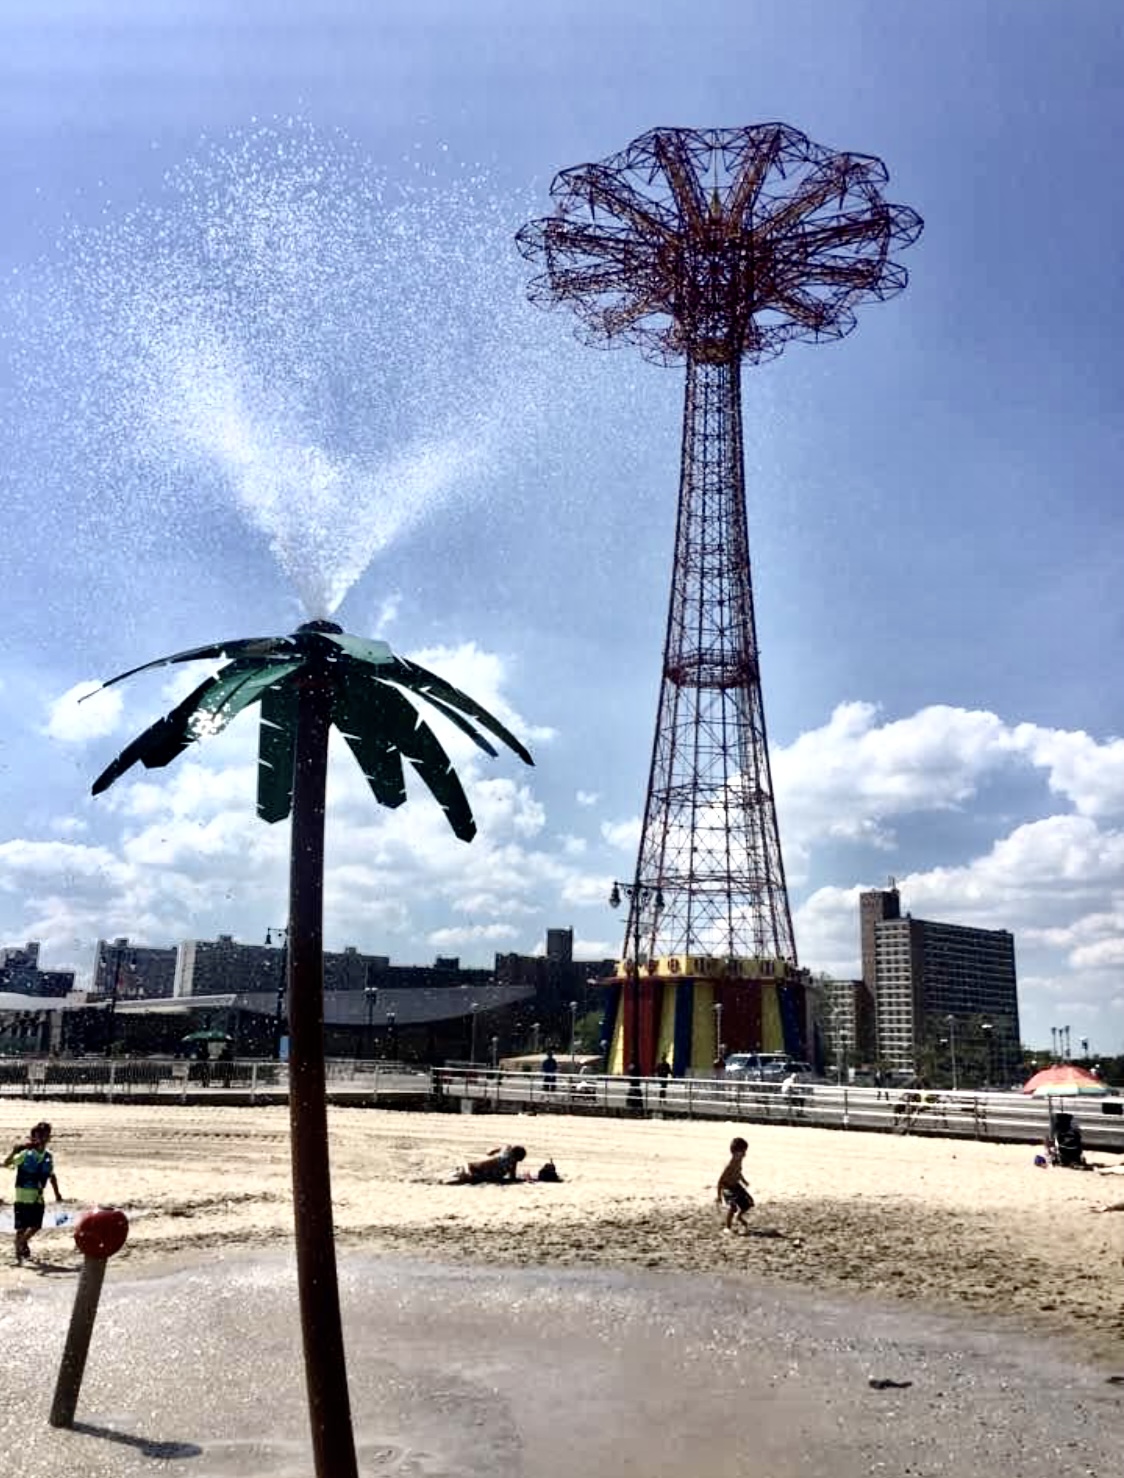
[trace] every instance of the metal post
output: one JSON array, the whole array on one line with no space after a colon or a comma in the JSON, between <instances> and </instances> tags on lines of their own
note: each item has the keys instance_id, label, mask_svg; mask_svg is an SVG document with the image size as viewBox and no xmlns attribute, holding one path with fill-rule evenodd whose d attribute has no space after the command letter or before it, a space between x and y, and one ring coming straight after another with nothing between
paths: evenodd
<instances>
[{"instance_id":1,"label":"metal post","mask_svg":"<svg viewBox=\"0 0 1124 1478\"><path fill-rule=\"evenodd\" d=\"M956 1052L955 1029L955 1016L951 1013L946 1017L949 1027L949 1032L952 1084L952 1091L956 1092L958 1088L958 1078Z\"/></svg>"},{"instance_id":2,"label":"metal post","mask_svg":"<svg viewBox=\"0 0 1124 1478\"><path fill-rule=\"evenodd\" d=\"M106 1269L106 1260L102 1258L85 1258L82 1265L60 1372L49 1417L50 1424L55 1427L70 1428L73 1422Z\"/></svg>"},{"instance_id":3,"label":"metal post","mask_svg":"<svg viewBox=\"0 0 1124 1478\"><path fill-rule=\"evenodd\" d=\"M569 1005L571 1020L570 1045L571 1064L572 1068L576 1062L576 1024L577 1002L572 1000Z\"/></svg>"},{"instance_id":4,"label":"metal post","mask_svg":"<svg viewBox=\"0 0 1124 1478\"><path fill-rule=\"evenodd\" d=\"M374 1045L373 1022L374 1012L378 997L378 988L366 983L364 990L367 1010L367 1028L366 1051L369 1061L374 1059Z\"/></svg>"},{"instance_id":5,"label":"metal post","mask_svg":"<svg viewBox=\"0 0 1124 1478\"><path fill-rule=\"evenodd\" d=\"M986 1072L985 1087L991 1088L993 1071L992 1060L992 1042L993 1024L984 1021L980 1028L984 1035L986 1046Z\"/></svg>"},{"instance_id":6,"label":"metal post","mask_svg":"<svg viewBox=\"0 0 1124 1478\"><path fill-rule=\"evenodd\" d=\"M113 1053L116 1031L116 1011L120 985L120 977L124 947L119 944L114 944L114 965L111 980L110 998L107 1011L106 1036L104 1055L109 1058Z\"/></svg>"},{"instance_id":7,"label":"metal post","mask_svg":"<svg viewBox=\"0 0 1124 1478\"><path fill-rule=\"evenodd\" d=\"M288 938L289 932L288 928L267 928L266 945L271 945L275 934L281 937L281 949L279 965L279 974L276 992L274 1024L274 1059L281 1061L285 1022L284 1017L285 998L287 983Z\"/></svg>"},{"instance_id":8,"label":"metal post","mask_svg":"<svg viewBox=\"0 0 1124 1478\"><path fill-rule=\"evenodd\" d=\"M476 1060L476 1034L478 1003L474 1002L470 1005L471 1024L470 1047L470 1062L474 1064Z\"/></svg>"},{"instance_id":9,"label":"metal post","mask_svg":"<svg viewBox=\"0 0 1124 1478\"><path fill-rule=\"evenodd\" d=\"M316 1478L358 1478L349 1399L336 1264L329 1156L323 1026L323 896L325 796L332 689L330 682L313 677L300 688L293 783L288 958L290 1036L289 1089L298 1288L314 1463Z\"/></svg>"},{"instance_id":10,"label":"metal post","mask_svg":"<svg viewBox=\"0 0 1124 1478\"><path fill-rule=\"evenodd\" d=\"M632 931L632 968L627 997L631 1010L626 1012L623 1027L624 1068L627 1073L632 1067L642 1068L640 1037L641 1014L640 973L640 951L641 943L640 916L642 907L651 897L657 918L664 906L663 894L659 886L652 887L641 883L639 876L640 856L638 852L636 880L631 884L624 884L614 881L609 900L611 908L619 906L622 896L629 900Z\"/></svg>"}]
</instances>

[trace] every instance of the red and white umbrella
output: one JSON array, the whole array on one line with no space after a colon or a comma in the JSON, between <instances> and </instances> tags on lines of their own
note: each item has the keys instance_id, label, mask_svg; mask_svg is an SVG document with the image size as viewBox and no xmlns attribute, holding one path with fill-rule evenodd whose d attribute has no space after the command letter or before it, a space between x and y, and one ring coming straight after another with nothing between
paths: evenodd
<instances>
[{"instance_id":1,"label":"red and white umbrella","mask_svg":"<svg viewBox=\"0 0 1124 1478\"><path fill-rule=\"evenodd\" d=\"M1109 1092L1108 1086L1088 1070L1075 1064L1068 1063L1051 1066L1036 1073L1023 1086L1021 1093L1038 1097L1047 1096L1103 1096Z\"/></svg>"}]
</instances>

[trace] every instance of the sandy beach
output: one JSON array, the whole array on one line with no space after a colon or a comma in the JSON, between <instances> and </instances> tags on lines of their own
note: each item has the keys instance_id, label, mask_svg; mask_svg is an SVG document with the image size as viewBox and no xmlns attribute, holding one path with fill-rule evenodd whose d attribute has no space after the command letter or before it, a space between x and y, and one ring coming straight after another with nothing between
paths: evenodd
<instances>
[{"instance_id":1,"label":"sandy beach","mask_svg":"<svg viewBox=\"0 0 1124 1478\"><path fill-rule=\"evenodd\" d=\"M1119 1362L1124 1331L1124 1214L1091 1215L1091 1207L1124 1199L1124 1178L1034 1167L1034 1147L767 1126L532 1116L475 1116L333 1109L330 1117L337 1230L341 1249L490 1264L712 1272L816 1289L910 1300L933 1311L958 1309L1077 1339L1092 1358ZM167 1272L253 1249L284 1249L292 1234L287 1112L280 1108L160 1108L21 1102L0 1104L0 1143L12 1144L41 1116L52 1120L58 1177L69 1208L100 1202L125 1206L132 1218L129 1244L114 1264L131 1275ZM443 1183L455 1164L505 1142L523 1143L532 1169L553 1157L564 1182L458 1188ZM723 1234L713 1188L732 1133L748 1138L747 1172L757 1203L748 1237ZM78 1265L70 1232L62 1228L42 1231L35 1245L44 1268L16 1268L5 1251L0 1270L0 1297L26 1293L39 1276Z\"/></svg>"}]
</instances>

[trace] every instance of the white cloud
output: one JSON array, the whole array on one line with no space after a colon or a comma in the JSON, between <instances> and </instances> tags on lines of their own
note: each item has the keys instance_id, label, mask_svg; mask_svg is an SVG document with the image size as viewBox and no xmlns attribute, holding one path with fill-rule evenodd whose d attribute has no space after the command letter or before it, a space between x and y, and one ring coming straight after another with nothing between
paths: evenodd
<instances>
[{"instance_id":1,"label":"white cloud","mask_svg":"<svg viewBox=\"0 0 1124 1478\"><path fill-rule=\"evenodd\" d=\"M501 721L526 745L550 742L555 736L555 731L550 727L534 725L520 716L507 699L503 690L509 675L503 658L495 653L484 651L473 642L466 642L455 648L442 646L421 649L408 654L410 659L440 676L479 703ZM470 742L459 736L462 745Z\"/></svg>"},{"instance_id":2,"label":"white cloud","mask_svg":"<svg viewBox=\"0 0 1124 1478\"><path fill-rule=\"evenodd\" d=\"M560 887L560 900L576 907L600 907L607 908L613 881L611 877L604 875L591 875L574 872L566 876Z\"/></svg>"},{"instance_id":3,"label":"white cloud","mask_svg":"<svg viewBox=\"0 0 1124 1478\"><path fill-rule=\"evenodd\" d=\"M112 734L119 727L124 699L119 689L105 689L96 681L84 681L73 686L49 704L47 719L43 732L49 737L61 743L82 744Z\"/></svg>"},{"instance_id":4,"label":"white cloud","mask_svg":"<svg viewBox=\"0 0 1124 1478\"><path fill-rule=\"evenodd\" d=\"M498 924L468 925L442 928L430 932L427 937L429 942L438 948L453 946L460 946L484 942L495 944L509 941L517 937L517 931L513 926Z\"/></svg>"},{"instance_id":5,"label":"white cloud","mask_svg":"<svg viewBox=\"0 0 1124 1478\"><path fill-rule=\"evenodd\" d=\"M601 838L610 846L621 850L635 852L639 845L641 829L641 818L638 816L622 822L602 822L600 829Z\"/></svg>"},{"instance_id":6,"label":"white cloud","mask_svg":"<svg viewBox=\"0 0 1124 1478\"><path fill-rule=\"evenodd\" d=\"M597 804L600 799L600 793L582 790L579 789L575 794L575 798L578 805L585 808L591 807Z\"/></svg>"},{"instance_id":7,"label":"white cloud","mask_svg":"<svg viewBox=\"0 0 1124 1478\"><path fill-rule=\"evenodd\" d=\"M88 829L88 822L83 818L72 816L58 816L51 819L49 824L52 831L61 836L72 836L84 834Z\"/></svg>"},{"instance_id":8,"label":"white cloud","mask_svg":"<svg viewBox=\"0 0 1124 1478\"><path fill-rule=\"evenodd\" d=\"M1124 815L1124 739L1113 739L1100 743L1082 731L1051 730L1028 724L1020 724L1013 731L1014 743L1028 755L1034 765L1047 769L1050 790L1071 800L1079 813L1094 816Z\"/></svg>"},{"instance_id":9,"label":"white cloud","mask_svg":"<svg viewBox=\"0 0 1124 1478\"><path fill-rule=\"evenodd\" d=\"M602 938L581 938L575 937L573 946L574 958L587 960L614 959L619 958L620 940L609 940Z\"/></svg>"},{"instance_id":10,"label":"white cloud","mask_svg":"<svg viewBox=\"0 0 1124 1478\"><path fill-rule=\"evenodd\" d=\"M1029 724L1009 725L993 713L934 704L902 719L878 722L879 708L868 702L839 704L826 725L807 732L772 755L772 767L786 851L799 860L818 839L863 840L884 851L895 845L894 818L959 809L976 797L983 783L1026 766L1045 771L1049 790L1070 800L1082 816L1124 815L1124 740L1110 739L1100 743L1083 733L1048 729Z\"/></svg>"}]
</instances>

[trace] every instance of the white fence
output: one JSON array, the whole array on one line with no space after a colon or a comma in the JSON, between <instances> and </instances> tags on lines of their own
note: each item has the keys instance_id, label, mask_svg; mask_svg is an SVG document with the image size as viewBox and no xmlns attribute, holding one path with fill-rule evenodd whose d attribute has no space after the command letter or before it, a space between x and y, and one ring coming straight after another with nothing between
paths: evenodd
<instances>
[{"instance_id":1,"label":"white fence","mask_svg":"<svg viewBox=\"0 0 1124 1478\"><path fill-rule=\"evenodd\" d=\"M1049 1130L1051 1111L1068 1110L1078 1117L1088 1150L1124 1153L1124 1100L1118 1096L1040 1099L1013 1093L958 1092L864 1088L826 1084L802 1085L786 1093L779 1084L707 1078L666 1079L560 1074L550 1079L539 1073L511 1073L481 1068L440 1070L434 1074L438 1092L461 1101L470 1110L609 1113L716 1119L1033 1143L1042 1141Z\"/></svg>"},{"instance_id":2,"label":"white fence","mask_svg":"<svg viewBox=\"0 0 1124 1478\"><path fill-rule=\"evenodd\" d=\"M169 1059L81 1059L0 1060L0 1096L38 1099L93 1098L114 1101L127 1099L183 1102L222 1096L250 1103L287 1098L289 1079L287 1062L252 1059L192 1061ZM331 1059L325 1064L328 1092L361 1099L394 1093L428 1097L432 1087L430 1071L394 1062Z\"/></svg>"},{"instance_id":3,"label":"white fence","mask_svg":"<svg viewBox=\"0 0 1124 1478\"><path fill-rule=\"evenodd\" d=\"M786 1093L779 1084L708 1078L636 1078L568 1073L508 1072L480 1065L430 1070L394 1062L334 1059L327 1062L327 1091L337 1101L429 1100L436 1106L459 1106L467 1111L579 1113L710 1119L1032 1143L1045 1139L1052 1111L1068 1110L1078 1116L1087 1150L1124 1153L1124 1097L1034 1099L1011 1093L892 1090L823 1084L801 1085ZM206 1102L209 1098L253 1104L286 1098L289 1068L285 1062L254 1060L192 1062L170 1059L0 1059L0 1096L33 1099L95 1098L109 1101Z\"/></svg>"}]
</instances>

